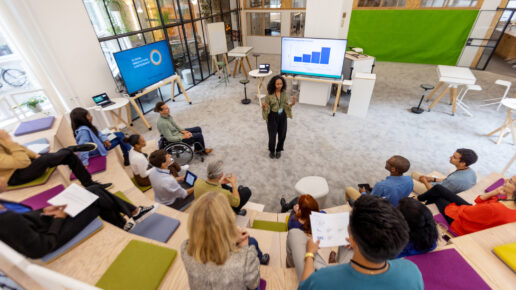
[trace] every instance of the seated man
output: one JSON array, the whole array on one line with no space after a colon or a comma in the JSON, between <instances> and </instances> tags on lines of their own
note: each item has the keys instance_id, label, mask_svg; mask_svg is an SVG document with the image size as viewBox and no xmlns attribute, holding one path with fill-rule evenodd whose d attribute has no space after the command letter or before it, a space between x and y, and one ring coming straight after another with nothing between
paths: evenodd
<instances>
[{"instance_id":1,"label":"seated man","mask_svg":"<svg viewBox=\"0 0 516 290\"><path fill-rule=\"evenodd\" d=\"M348 229L350 246L353 250L353 256L350 263L323 268L314 273L314 258L319 248L319 241L315 242L309 238L307 243L304 268L300 284L298 289L424 289L422 276L417 266L407 259L395 259L401 252L409 240L409 228L402 214L387 201L373 195L362 195L355 203L350 218Z\"/></svg>"},{"instance_id":2,"label":"seated man","mask_svg":"<svg viewBox=\"0 0 516 290\"><path fill-rule=\"evenodd\" d=\"M397 206L400 199L409 196L413 189L413 182L411 176L403 176L404 173L407 172L410 167L410 162L405 158L396 154L386 161L385 169L391 174L386 179L376 183L374 187L370 193L377 196L387 199L393 206ZM355 188L347 187L346 190L346 201L354 201L367 192L367 188L363 187L360 187L358 192Z\"/></svg>"},{"instance_id":3,"label":"seated man","mask_svg":"<svg viewBox=\"0 0 516 290\"><path fill-rule=\"evenodd\" d=\"M456 194L469 189L476 184L476 174L469 166L475 163L478 158L476 153L472 149L459 148L450 157L450 163L456 167L456 170L443 179L430 176L424 176L417 172L412 172L412 177L415 181L414 188L415 193L421 194L430 189L435 184L439 184L443 186L453 193Z\"/></svg>"},{"instance_id":4,"label":"seated man","mask_svg":"<svg viewBox=\"0 0 516 290\"><path fill-rule=\"evenodd\" d=\"M161 101L156 104L154 111L160 114L157 123L158 130L164 139L165 139L169 142L182 142L186 143L190 145L194 145L196 151L200 151L205 154L209 154L213 149L205 147L204 139L201 127L196 127L183 129L176 124L171 116L169 107L165 103Z\"/></svg>"},{"instance_id":5,"label":"seated man","mask_svg":"<svg viewBox=\"0 0 516 290\"><path fill-rule=\"evenodd\" d=\"M90 143L63 148L54 153L49 153L40 155L13 141L8 133L4 130L0 130L0 177L5 178L10 186L20 185L31 181L43 175L48 168L54 167L60 165L68 165L82 185L86 187L92 185L99 184L92 181L92 177L83 165L79 158L73 152L90 151L96 149L96 145ZM106 184L105 187L108 187L112 184Z\"/></svg>"},{"instance_id":6,"label":"seated man","mask_svg":"<svg viewBox=\"0 0 516 290\"><path fill-rule=\"evenodd\" d=\"M178 182L183 182L185 177L184 175L180 177L175 177L170 174L169 165L173 163L171 156L166 150L162 149L152 152L149 158L149 162L153 167L149 174L149 179L154 190L154 197L156 202L163 204L178 210L191 203L194 199L192 187L185 190Z\"/></svg>"},{"instance_id":7,"label":"seated man","mask_svg":"<svg viewBox=\"0 0 516 290\"><path fill-rule=\"evenodd\" d=\"M218 161L212 162L208 164L207 171L208 180L198 178L194 185L194 193L196 200L203 194L210 191L214 191L219 192L227 196L231 206L237 215L245 215L247 210L242 210L242 208L250 198L252 193L249 187L239 186L237 190L236 180L237 181L235 174L229 174L225 175L223 171L223 161L219 160ZM228 186L227 183L231 183L231 186Z\"/></svg>"},{"instance_id":8,"label":"seated man","mask_svg":"<svg viewBox=\"0 0 516 290\"><path fill-rule=\"evenodd\" d=\"M51 206L35 211L21 204L0 200L0 239L19 253L34 259L40 258L60 247L73 238L98 216L110 223L127 231L133 228L135 224L140 222L155 211L155 207L136 207L124 201L107 191L99 185L93 185L85 188L99 197L98 199L74 218L70 217L64 212L66 205L58 206ZM0 192L4 191L8 185L5 179L0 178ZM127 216L129 220L125 219L121 214Z\"/></svg>"}]
</instances>

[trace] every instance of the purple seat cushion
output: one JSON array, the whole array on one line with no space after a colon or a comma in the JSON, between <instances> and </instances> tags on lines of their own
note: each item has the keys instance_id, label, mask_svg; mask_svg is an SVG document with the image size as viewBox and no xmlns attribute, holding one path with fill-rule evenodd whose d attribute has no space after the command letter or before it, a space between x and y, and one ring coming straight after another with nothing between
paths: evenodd
<instances>
[{"instance_id":1,"label":"purple seat cushion","mask_svg":"<svg viewBox=\"0 0 516 290\"><path fill-rule=\"evenodd\" d=\"M89 158L89 165L87 169L90 174L93 174L107 170L106 169L106 156L95 156ZM70 180L72 180L76 179L76 176L72 173L70 176Z\"/></svg>"},{"instance_id":2,"label":"purple seat cushion","mask_svg":"<svg viewBox=\"0 0 516 290\"><path fill-rule=\"evenodd\" d=\"M450 226L447 221L442 214L438 213L440 214L435 215L434 218L434 219L436 223L441 225L445 227L449 233L453 235L455 237L457 237L457 235L450 227Z\"/></svg>"},{"instance_id":3,"label":"purple seat cushion","mask_svg":"<svg viewBox=\"0 0 516 290\"><path fill-rule=\"evenodd\" d=\"M266 281L264 279L260 279L259 289L261 290L265 290L266 288Z\"/></svg>"},{"instance_id":4,"label":"purple seat cushion","mask_svg":"<svg viewBox=\"0 0 516 290\"><path fill-rule=\"evenodd\" d=\"M14 134L14 136L19 136L31 133L37 132L51 128L54 120L55 118L54 116L51 116L43 118L40 119L23 122L19 125Z\"/></svg>"},{"instance_id":5,"label":"purple seat cushion","mask_svg":"<svg viewBox=\"0 0 516 290\"><path fill-rule=\"evenodd\" d=\"M409 260L416 264L422 274L424 285L426 290L439 289L452 289L456 290L463 289L491 289L486 283L464 259L460 255L455 249L447 249L445 250L437 251L424 254L407 257L405 259Z\"/></svg>"},{"instance_id":6,"label":"purple seat cushion","mask_svg":"<svg viewBox=\"0 0 516 290\"><path fill-rule=\"evenodd\" d=\"M497 188L504 185L505 180L502 178L500 178L487 188L485 190L486 193L496 189Z\"/></svg>"},{"instance_id":7,"label":"purple seat cushion","mask_svg":"<svg viewBox=\"0 0 516 290\"><path fill-rule=\"evenodd\" d=\"M60 193L65 189L63 185L59 185L47 190L42 192L36 195L26 199L21 202L22 204L30 207L34 210L37 210L51 205L46 202L50 199Z\"/></svg>"}]
</instances>

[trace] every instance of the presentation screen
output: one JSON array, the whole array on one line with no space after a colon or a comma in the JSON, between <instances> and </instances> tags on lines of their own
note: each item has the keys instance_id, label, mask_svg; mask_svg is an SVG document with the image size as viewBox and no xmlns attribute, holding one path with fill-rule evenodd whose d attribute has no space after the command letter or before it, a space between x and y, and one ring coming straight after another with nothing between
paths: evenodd
<instances>
[{"instance_id":1,"label":"presentation screen","mask_svg":"<svg viewBox=\"0 0 516 290\"><path fill-rule=\"evenodd\" d=\"M282 37L281 58L281 73L288 74L308 75L335 78L340 78L342 73L342 67L344 62L347 40L343 39L330 39L304 38Z\"/></svg>"},{"instance_id":2,"label":"presentation screen","mask_svg":"<svg viewBox=\"0 0 516 290\"><path fill-rule=\"evenodd\" d=\"M114 56L128 92L128 94L132 94L144 88L160 81L174 74L174 70L168 49L167 42L163 40L135 48L115 53Z\"/></svg>"}]
</instances>

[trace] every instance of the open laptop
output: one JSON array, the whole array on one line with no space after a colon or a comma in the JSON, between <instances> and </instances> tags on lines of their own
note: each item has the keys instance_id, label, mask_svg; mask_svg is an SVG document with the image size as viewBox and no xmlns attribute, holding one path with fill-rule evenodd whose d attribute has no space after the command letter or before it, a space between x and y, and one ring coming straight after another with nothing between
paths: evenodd
<instances>
[{"instance_id":1,"label":"open laptop","mask_svg":"<svg viewBox=\"0 0 516 290\"><path fill-rule=\"evenodd\" d=\"M97 106L106 107L115 104L115 103L111 101L106 93L103 93L92 97L94 101Z\"/></svg>"},{"instance_id":2,"label":"open laptop","mask_svg":"<svg viewBox=\"0 0 516 290\"><path fill-rule=\"evenodd\" d=\"M187 170L186 172L184 181L180 182L179 184L185 189L187 189L194 186L194 184L197 178L197 176L191 172Z\"/></svg>"}]
</instances>

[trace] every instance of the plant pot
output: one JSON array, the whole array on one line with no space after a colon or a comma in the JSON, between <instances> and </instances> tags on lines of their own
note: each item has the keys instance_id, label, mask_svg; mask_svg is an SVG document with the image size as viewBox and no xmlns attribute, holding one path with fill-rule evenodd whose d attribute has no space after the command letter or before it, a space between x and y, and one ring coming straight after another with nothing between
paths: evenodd
<instances>
[{"instance_id":1,"label":"plant pot","mask_svg":"<svg viewBox=\"0 0 516 290\"><path fill-rule=\"evenodd\" d=\"M38 103L37 105L33 107L29 107L30 110L35 113L38 113L42 111L42 108L40 104Z\"/></svg>"}]
</instances>

